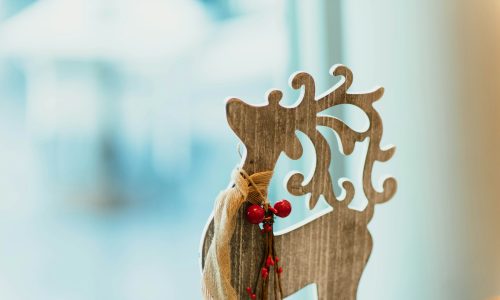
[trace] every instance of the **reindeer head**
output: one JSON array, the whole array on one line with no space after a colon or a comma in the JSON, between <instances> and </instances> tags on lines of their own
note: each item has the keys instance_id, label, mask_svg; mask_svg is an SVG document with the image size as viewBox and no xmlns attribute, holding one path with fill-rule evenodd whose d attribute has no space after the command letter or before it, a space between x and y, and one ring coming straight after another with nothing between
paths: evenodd
<instances>
[{"instance_id":1,"label":"reindeer head","mask_svg":"<svg viewBox=\"0 0 500 300\"><path fill-rule=\"evenodd\" d=\"M317 157L315 171L312 179L308 182L304 182L304 176L298 172L291 176L287 185L290 192L295 195L311 194L309 207L313 208L322 194L329 204L335 207L348 205L354 196L354 187L350 181L344 181L342 185L346 192L345 201L338 201L333 191L329 169L331 158L329 145L321 133L317 130L318 126L331 128L339 136L344 154L349 155L354 149L355 143L369 138L369 144L363 172L363 188L370 205L367 213L371 214L373 205L389 200L396 190L396 181L392 178L385 179L382 192L377 192L372 185L371 176L374 161L387 161L393 154L395 149L381 150L380 143L382 132L382 123L379 115L372 105L377 100L384 94L382 88L366 93L347 93L348 89L352 83L352 73L346 66L338 65L331 68L331 75L344 77L338 84L321 96L316 96L314 79L308 73L302 72L291 75L291 86L295 89L303 89L300 101L294 107L284 107L279 104L283 93L275 89L268 94L268 103L263 106L253 106L233 97L227 103L226 109L228 122L232 129L245 145L247 150L243 168L251 173L269 170L273 170L280 153L284 152L292 159L299 159L302 155L302 147L295 133L298 129L310 138L315 148ZM348 104L356 106L365 112L370 122L369 128L363 132L356 132L342 121L334 117L319 115L322 111L339 104Z\"/></svg>"},{"instance_id":2,"label":"reindeer head","mask_svg":"<svg viewBox=\"0 0 500 300\"><path fill-rule=\"evenodd\" d=\"M295 135L295 119L291 109L280 106L279 103L282 97L281 91L274 90L268 93L268 104L264 106L253 106L235 98L228 100L226 108L227 118L230 126L246 147L247 151L245 163L245 169L250 172L254 172L268 170L272 170L280 153L284 151L287 155L293 159L298 159L302 154L302 149L298 140Z\"/></svg>"}]
</instances>

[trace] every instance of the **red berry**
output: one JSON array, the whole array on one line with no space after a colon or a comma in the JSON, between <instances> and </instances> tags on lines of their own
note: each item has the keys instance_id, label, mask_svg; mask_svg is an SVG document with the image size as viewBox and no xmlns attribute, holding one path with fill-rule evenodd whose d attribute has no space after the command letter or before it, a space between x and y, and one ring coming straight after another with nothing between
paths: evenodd
<instances>
[{"instance_id":1,"label":"red berry","mask_svg":"<svg viewBox=\"0 0 500 300\"><path fill-rule=\"evenodd\" d=\"M274 262L271 256L268 256L267 261L266 259L266 264L269 268L269 266L273 266L274 264Z\"/></svg>"},{"instance_id":2,"label":"red berry","mask_svg":"<svg viewBox=\"0 0 500 300\"><path fill-rule=\"evenodd\" d=\"M264 229L263 227L264 232L270 232L272 230L272 226L271 225L266 223L265 225L264 223Z\"/></svg>"},{"instance_id":3,"label":"red berry","mask_svg":"<svg viewBox=\"0 0 500 300\"><path fill-rule=\"evenodd\" d=\"M292 208L290 202L284 199L275 203L274 207L277 211L276 215L282 218L284 218L288 216L291 212Z\"/></svg>"},{"instance_id":4,"label":"red berry","mask_svg":"<svg viewBox=\"0 0 500 300\"><path fill-rule=\"evenodd\" d=\"M252 294L251 297L252 300L255 300L256 298L256 294Z\"/></svg>"},{"instance_id":5,"label":"red berry","mask_svg":"<svg viewBox=\"0 0 500 300\"><path fill-rule=\"evenodd\" d=\"M277 256L275 256L275 261L276 263L279 262L279 257Z\"/></svg>"},{"instance_id":6,"label":"red berry","mask_svg":"<svg viewBox=\"0 0 500 300\"><path fill-rule=\"evenodd\" d=\"M267 278L268 274L268 269L264 267L263 266L261 273L262 278L265 279Z\"/></svg>"},{"instance_id":7,"label":"red berry","mask_svg":"<svg viewBox=\"0 0 500 300\"><path fill-rule=\"evenodd\" d=\"M284 271L283 270L282 267L280 267L277 269L277 273L280 274Z\"/></svg>"},{"instance_id":8,"label":"red berry","mask_svg":"<svg viewBox=\"0 0 500 300\"><path fill-rule=\"evenodd\" d=\"M246 290L249 295L253 292L252 291L251 287L247 287Z\"/></svg>"},{"instance_id":9,"label":"red berry","mask_svg":"<svg viewBox=\"0 0 500 300\"><path fill-rule=\"evenodd\" d=\"M258 224L262 222L264 218L265 213L264 209L260 206L255 204L251 204L247 209L246 214L247 221L253 224Z\"/></svg>"}]
</instances>

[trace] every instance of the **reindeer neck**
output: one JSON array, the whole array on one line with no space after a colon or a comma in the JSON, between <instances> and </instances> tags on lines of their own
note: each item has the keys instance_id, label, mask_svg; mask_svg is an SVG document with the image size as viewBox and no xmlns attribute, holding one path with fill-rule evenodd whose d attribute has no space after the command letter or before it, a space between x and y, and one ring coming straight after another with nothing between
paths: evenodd
<instances>
[{"instance_id":1,"label":"reindeer neck","mask_svg":"<svg viewBox=\"0 0 500 300\"><path fill-rule=\"evenodd\" d=\"M263 153L260 155L252 151L248 151L243 164L242 168L250 175L261 172L268 171L273 171L277 161L279 154L270 155L273 153Z\"/></svg>"}]
</instances>

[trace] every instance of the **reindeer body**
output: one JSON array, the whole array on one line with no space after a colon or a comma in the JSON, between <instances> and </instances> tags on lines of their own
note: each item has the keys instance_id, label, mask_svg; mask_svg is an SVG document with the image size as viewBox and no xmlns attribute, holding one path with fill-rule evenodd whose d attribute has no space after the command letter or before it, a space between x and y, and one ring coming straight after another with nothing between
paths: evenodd
<instances>
[{"instance_id":1,"label":"reindeer body","mask_svg":"<svg viewBox=\"0 0 500 300\"><path fill-rule=\"evenodd\" d=\"M288 296L310 284L316 283L318 292L318 299L355 299L358 285L362 272L369 257L372 247L372 241L371 236L366 226L367 219L362 213L352 210L333 210L294 230L281 235L276 236L276 245L284 270L282 277L284 296ZM240 299L247 299L245 288L260 274L258 269L263 246L261 239L262 234L257 227L245 221L243 208L242 207L231 244L231 256L234 267L233 272L232 284L239 293ZM208 250L213 232L213 224L209 224L203 245L203 258ZM272 293L269 299L274 299Z\"/></svg>"},{"instance_id":2,"label":"reindeer body","mask_svg":"<svg viewBox=\"0 0 500 300\"><path fill-rule=\"evenodd\" d=\"M382 96L383 89L361 94L353 94L346 92L352 82L352 72L344 66L334 66L331 74L344 76L344 81L321 97L316 98L314 81L308 73L296 73L290 84L295 89L304 88L301 101L294 107L283 107L278 104L283 94L279 91L272 91L268 96L268 104L264 106L251 106L238 99L230 99L227 104L227 118L230 126L246 146L246 155L242 168L250 174L273 170L279 155L283 152L292 159L299 159L302 155L302 147L294 132L298 130L306 134L314 145L317 159L314 173L311 181L305 182L303 174L295 173L289 178L287 186L289 192L295 195L309 195L311 209L315 206L320 196L324 197L333 210L291 231L275 236L275 243L284 271L281 276L284 296L291 295L309 284L316 283L319 299L355 299L359 281L372 249L372 241L367 225L373 216L375 204L389 200L396 191L396 181L392 178L385 179L382 192L374 190L371 179L374 161L386 161L394 154L394 148L381 151L382 121L371 104ZM348 206L354 196L354 186L349 180L342 183L346 195L344 199L338 199L334 193L330 174L331 154L329 144L321 133L317 130L318 126L329 127L337 133L342 143L342 150L345 155L351 154L356 142L370 139L363 171L363 190L369 203L363 211L352 210ZM260 274L259 270L264 249L259 227L246 222L244 216L246 205L240 208L231 242L232 284L242 300L248 298L245 288L253 283ZM370 120L370 127L364 132L356 132L338 119L317 114L337 104L350 104L361 108ZM202 240L202 267L213 236L213 221L211 221ZM275 299L271 292L269 299Z\"/></svg>"}]
</instances>

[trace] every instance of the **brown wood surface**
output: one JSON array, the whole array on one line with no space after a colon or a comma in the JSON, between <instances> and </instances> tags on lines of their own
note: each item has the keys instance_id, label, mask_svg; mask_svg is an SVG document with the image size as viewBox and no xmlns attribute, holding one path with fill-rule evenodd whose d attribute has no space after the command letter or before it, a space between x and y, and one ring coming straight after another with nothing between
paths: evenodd
<instances>
[{"instance_id":1,"label":"brown wood surface","mask_svg":"<svg viewBox=\"0 0 500 300\"><path fill-rule=\"evenodd\" d=\"M250 174L258 172L273 170L281 152L293 159L299 159L302 155L302 147L296 135L296 130L303 132L311 139L316 151L316 164L313 178L305 183L303 174L297 173L291 176L287 184L288 191L295 195L310 195L310 208L314 207L322 194L334 210L284 235L276 236L276 247L283 267L282 282L285 297L292 294L309 284L317 283L319 299L355 299L359 280L372 249L372 241L367 225L373 216L375 204L387 201L395 194L397 184L394 178L385 179L381 193L375 190L372 183L372 169L375 161L385 162L394 154L395 148L381 150L382 122L378 113L373 107L373 103L384 95L382 88L366 93L348 93L353 77L351 71L345 66L339 65L332 68L332 75L343 76L339 84L321 96L316 95L314 79L307 73L301 72L292 76L291 85L294 89L303 89L302 100L295 107L284 107L279 104L283 93L276 90L269 93L267 105L251 106L238 99L230 99L226 105L228 123L247 149L242 168ZM333 191L332 178L329 172L331 161L330 147L324 136L317 130L318 126L329 127L340 137L344 154L351 155L356 143L370 139L363 171L363 190L369 204L361 213L348 207L354 195L354 185L349 181L344 181L342 185L346 192L345 198L337 199ZM245 289L255 281L263 251L262 235L258 227L246 222L244 217L245 205L240 210L235 232L231 241L232 283L242 299L248 298ZM364 132L357 132L337 118L317 114L338 104L350 104L359 108L368 116L370 127ZM213 234L213 225L211 222L203 238L202 265Z\"/></svg>"}]
</instances>

